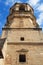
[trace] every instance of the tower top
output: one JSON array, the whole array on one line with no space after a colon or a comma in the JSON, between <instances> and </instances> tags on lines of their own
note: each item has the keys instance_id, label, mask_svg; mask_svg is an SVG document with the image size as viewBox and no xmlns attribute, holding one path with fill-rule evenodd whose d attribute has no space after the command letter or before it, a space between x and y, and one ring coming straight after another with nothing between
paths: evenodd
<instances>
[{"instance_id":1,"label":"tower top","mask_svg":"<svg viewBox=\"0 0 43 65\"><path fill-rule=\"evenodd\" d=\"M29 11L30 12L31 10L31 13L35 13L34 12L33 8L28 4L26 3L15 3L10 9L11 13L13 11L11 10L18 11Z\"/></svg>"},{"instance_id":2,"label":"tower top","mask_svg":"<svg viewBox=\"0 0 43 65\"><path fill-rule=\"evenodd\" d=\"M34 15L34 10L33 9L29 4L25 3L15 3L10 9L10 13L8 17L7 18L7 22L5 26L5 27L18 28L35 28L39 27L39 26L36 21L36 17ZM11 24L12 24L12 25L11 26Z\"/></svg>"}]
</instances>

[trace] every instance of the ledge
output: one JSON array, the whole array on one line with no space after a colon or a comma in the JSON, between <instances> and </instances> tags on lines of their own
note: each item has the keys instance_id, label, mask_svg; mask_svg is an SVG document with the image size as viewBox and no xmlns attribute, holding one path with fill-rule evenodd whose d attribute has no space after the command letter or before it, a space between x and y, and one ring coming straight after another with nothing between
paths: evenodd
<instances>
[{"instance_id":1,"label":"ledge","mask_svg":"<svg viewBox=\"0 0 43 65\"><path fill-rule=\"evenodd\" d=\"M43 43L43 42L9 42L6 44L11 45L41 45L42 47Z\"/></svg>"},{"instance_id":2,"label":"ledge","mask_svg":"<svg viewBox=\"0 0 43 65\"><path fill-rule=\"evenodd\" d=\"M19 30L24 29L22 30L26 29L31 30L37 30L35 31L40 30L42 30L42 28L2 28L2 30L10 30L15 29Z\"/></svg>"}]
</instances>

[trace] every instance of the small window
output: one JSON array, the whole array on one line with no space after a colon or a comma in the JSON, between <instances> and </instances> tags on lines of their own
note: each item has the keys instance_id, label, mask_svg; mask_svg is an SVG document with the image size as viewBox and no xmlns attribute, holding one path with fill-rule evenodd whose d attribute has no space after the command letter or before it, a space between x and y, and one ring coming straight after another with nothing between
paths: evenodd
<instances>
[{"instance_id":1,"label":"small window","mask_svg":"<svg viewBox=\"0 0 43 65\"><path fill-rule=\"evenodd\" d=\"M19 62L26 62L26 55L22 54L20 54L19 57Z\"/></svg>"},{"instance_id":2,"label":"small window","mask_svg":"<svg viewBox=\"0 0 43 65\"><path fill-rule=\"evenodd\" d=\"M23 41L24 41L24 37L21 37L20 40Z\"/></svg>"}]
</instances>

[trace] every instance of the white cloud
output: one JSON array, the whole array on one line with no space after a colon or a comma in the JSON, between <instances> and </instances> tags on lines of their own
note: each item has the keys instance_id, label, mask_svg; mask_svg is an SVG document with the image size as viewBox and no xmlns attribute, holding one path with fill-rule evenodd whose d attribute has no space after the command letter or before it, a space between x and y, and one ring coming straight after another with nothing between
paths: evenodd
<instances>
[{"instance_id":1,"label":"white cloud","mask_svg":"<svg viewBox=\"0 0 43 65\"><path fill-rule=\"evenodd\" d=\"M35 13L38 13L37 16L38 16L37 21L40 26L42 24L43 26L43 3L40 3L41 0L28 0L27 4L28 2L33 8ZM39 13L39 12L40 12L41 13Z\"/></svg>"},{"instance_id":2,"label":"white cloud","mask_svg":"<svg viewBox=\"0 0 43 65\"><path fill-rule=\"evenodd\" d=\"M33 6L37 6L36 3L37 5L40 0L28 0L27 3L29 2L29 4Z\"/></svg>"},{"instance_id":3,"label":"white cloud","mask_svg":"<svg viewBox=\"0 0 43 65\"><path fill-rule=\"evenodd\" d=\"M37 7L37 9L39 12L43 12L43 3L38 6L40 7Z\"/></svg>"},{"instance_id":4,"label":"white cloud","mask_svg":"<svg viewBox=\"0 0 43 65\"><path fill-rule=\"evenodd\" d=\"M43 13L40 13L38 18L37 21L39 25L43 24Z\"/></svg>"},{"instance_id":5,"label":"white cloud","mask_svg":"<svg viewBox=\"0 0 43 65\"><path fill-rule=\"evenodd\" d=\"M19 0L6 0L5 4L11 6L16 2L22 2Z\"/></svg>"},{"instance_id":6,"label":"white cloud","mask_svg":"<svg viewBox=\"0 0 43 65\"><path fill-rule=\"evenodd\" d=\"M6 0L5 4L8 5L10 5L14 3L14 0Z\"/></svg>"}]
</instances>

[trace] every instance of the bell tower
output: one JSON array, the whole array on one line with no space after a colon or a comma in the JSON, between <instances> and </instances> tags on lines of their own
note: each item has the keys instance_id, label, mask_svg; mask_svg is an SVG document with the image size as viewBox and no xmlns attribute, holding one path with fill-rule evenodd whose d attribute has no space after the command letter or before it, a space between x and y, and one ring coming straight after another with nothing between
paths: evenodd
<instances>
[{"instance_id":1,"label":"bell tower","mask_svg":"<svg viewBox=\"0 0 43 65\"><path fill-rule=\"evenodd\" d=\"M36 23L36 19L34 15L34 11L32 7L30 5L22 3L23 4L17 3L15 5L10 8L10 15L8 17L7 26L9 26L11 28L36 28L38 24Z\"/></svg>"},{"instance_id":2,"label":"bell tower","mask_svg":"<svg viewBox=\"0 0 43 65\"><path fill-rule=\"evenodd\" d=\"M36 21L36 19L34 15L34 10L33 9L29 4L25 3L15 3L10 9L10 13L8 17L7 16L7 21L3 29L2 39L3 37L6 38L7 43L6 41L7 44L5 56L5 65L43 65L43 61L42 61L41 62L40 60L40 56L41 58L41 61L43 56L42 54L42 56L39 53L41 49L42 51L43 49L43 39L41 37L41 30L43 29L39 28L39 26ZM42 52L43 53L43 51L40 52Z\"/></svg>"}]
</instances>

